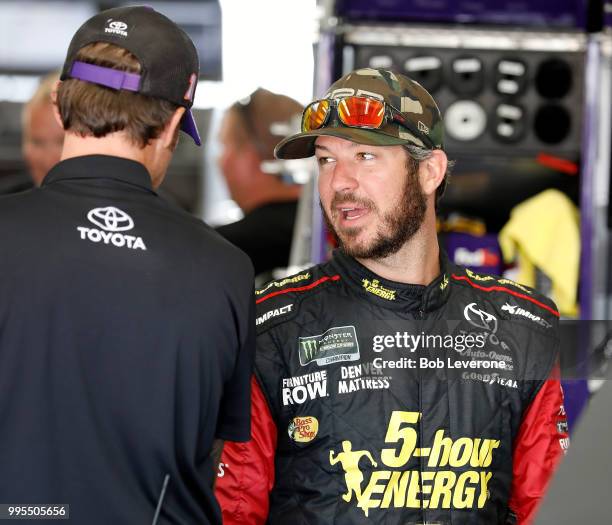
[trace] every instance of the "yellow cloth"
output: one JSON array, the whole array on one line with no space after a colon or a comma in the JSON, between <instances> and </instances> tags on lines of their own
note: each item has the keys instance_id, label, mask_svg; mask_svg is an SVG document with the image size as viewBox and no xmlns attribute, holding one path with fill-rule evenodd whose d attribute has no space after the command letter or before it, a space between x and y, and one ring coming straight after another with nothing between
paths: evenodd
<instances>
[{"instance_id":1,"label":"yellow cloth","mask_svg":"<svg viewBox=\"0 0 612 525\"><path fill-rule=\"evenodd\" d=\"M559 308L562 315L576 316L578 312L577 299L577 289L579 274L580 240L579 223L579 211L569 198L564 193L550 188L518 205L512 210L510 219L499 234L499 242L506 262L511 262L518 258L519 268L519 282L533 287L535 283L535 267L539 268L552 280L553 298Z\"/></svg>"}]
</instances>

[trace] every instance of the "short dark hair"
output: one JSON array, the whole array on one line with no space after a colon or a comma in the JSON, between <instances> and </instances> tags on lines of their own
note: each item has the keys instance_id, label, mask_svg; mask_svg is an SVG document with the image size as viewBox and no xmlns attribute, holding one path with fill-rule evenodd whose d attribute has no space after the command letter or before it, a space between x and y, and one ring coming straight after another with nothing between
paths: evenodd
<instances>
[{"instance_id":1,"label":"short dark hair","mask_svg":"<svg viewBox=\"0 0 612 525\"><path fill-rule=\"evenodd\" d=\"M132 142L143 148L153 139L158 138L168 121L179 106L165 100L123 90L117 90L75 79L67 79L60 83L57 96L57 104L65 130L83 136L103 137L110 133L121 131L125 131ZM141 66L137 58L130 52L113 44L98 42L82 47L75 60L137 74L141 72Z\"/></svg>"}]
</instances>

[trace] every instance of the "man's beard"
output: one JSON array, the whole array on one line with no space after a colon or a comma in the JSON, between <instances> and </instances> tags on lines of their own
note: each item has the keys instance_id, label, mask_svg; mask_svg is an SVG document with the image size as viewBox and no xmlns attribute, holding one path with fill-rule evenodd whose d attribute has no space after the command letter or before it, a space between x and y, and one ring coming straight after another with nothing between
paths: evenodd
<instances>
[{"instance_id":1,"label":"man's beard","mask_svg":"<svg viewBox=\"0 0 612 525\"><path fill-rule=\"evenodd\" d=\"M399 251L406 242L416 234L424 220L427 204L426 198L421 188L416 171L407 175L403 193L396 207L391 212L379 217L380 223L375 237L368 242L358 244L350 241L357 238L363 227L345 228L339 233L333 226L332 221L321 204L323 215L328 229L343 252L355 258L368 259L379 259L387 257ZM355 203L375 214L379 214L377 207L371 200L360 198L350 193L339 194L335 193L331 203L331 210L337 210L339 205L345 202Z\"/></svg>"}]
</instances>

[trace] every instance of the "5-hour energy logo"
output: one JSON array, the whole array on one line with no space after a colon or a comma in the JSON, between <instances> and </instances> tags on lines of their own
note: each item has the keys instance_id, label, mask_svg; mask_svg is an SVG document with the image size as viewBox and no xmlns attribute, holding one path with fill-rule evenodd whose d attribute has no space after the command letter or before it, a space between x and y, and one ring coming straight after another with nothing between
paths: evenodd
<instances>
[{"instance_id":1,"label":"5-hour energy logo","mask_svg":"<svg viewBox=\"0 0 612 525\"><path fill-rule=\"evenodd\" d=\"M417 428L421 413L415 412L392 411L385 438L386 447L380 450L379 462L369 450L354 450L351 441L343 440L341 451L329 450L329 461L332 466L339 464L344 471L346 491L341 497L346 503L354 503L367 517L371 508L399 508L460 509L483 508L488 498L488 484L492 477L491 466L494 450L499 447L501 441L492 439L462 437L454 440L446 436L444 430L437 431L430 447L417 448L418 437ZM420 458L424 469L406 470L406 466L412 458ZM374 469L366 481L360 466L366 459Z\"/></svg>"}]
</instances>

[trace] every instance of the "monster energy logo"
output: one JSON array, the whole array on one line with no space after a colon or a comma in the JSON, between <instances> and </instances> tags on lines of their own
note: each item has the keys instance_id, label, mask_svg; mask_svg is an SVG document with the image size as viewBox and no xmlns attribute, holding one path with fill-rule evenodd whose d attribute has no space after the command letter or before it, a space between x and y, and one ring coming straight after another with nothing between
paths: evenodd
<instances>
[{"instance_id":1,"label":"monster energy logo","mask_svg":"<svg viewBox=\"0 0 612 525\"><path fill-rule=\"evenodd\" d=\"M323 334L307 337L300 337L298 350L300 362L302 366L306 365L314 361L320 366L326 365L338 361L349 361L358 360L360 356L356 331L354 326L346 326L342 327L332 327Z\"/></svg>"}]
</instances>

